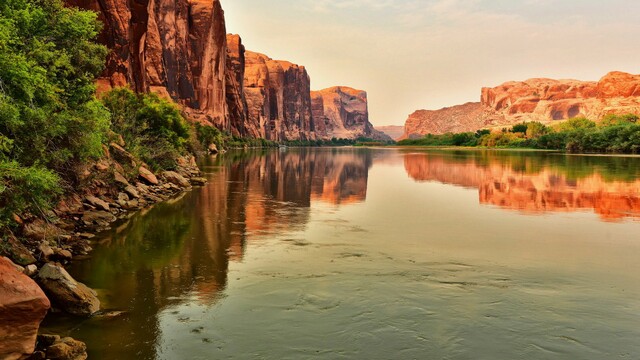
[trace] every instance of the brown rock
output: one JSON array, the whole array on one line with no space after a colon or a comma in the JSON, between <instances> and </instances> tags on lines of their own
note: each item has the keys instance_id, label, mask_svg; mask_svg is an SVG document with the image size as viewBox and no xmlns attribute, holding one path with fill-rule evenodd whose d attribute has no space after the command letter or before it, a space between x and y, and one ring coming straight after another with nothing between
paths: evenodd
<instances>
[{"instance_id":1,"label":"brown rock","mask_svg":"<svg viewBox=\"0 0 640 360\"><path fill-rule=\"evenodd\" d=\"M87 359L88 356L86 352L86 344L82 342L69 337L60 339L46 349L46 355L48 359L57 360L82 360Z\"/></svg>"},{"instance_id":2,"label":"brown rock","mask_svg":"<svg viewBox=\"0 0 640 360\"><path fill-rule=\"evenodd\" d=\"M110 210L109 205L108 203L94 196L85 196L85 201L96 208L101 210L108 211Z\"/></svg>"},{"instance_id":3,"label":"brown rock","mask_svg":"<svg viewBox=\"0 0 640 360\"><path fill-rule=\"evenodd\" d=\"M201 186L205 185L208 181L206 178L198 177L193 177L188 180L192 183L190 184Z\"/></svg>"},{"instance_id":4,"label":"brown rock","mask_svg":"<svg viewBox=\"0 0 640 360\"><path fill-rule=\"evenodd\" d=\"M97 297L96 293L85 285L74 280L61 265L54 263L46 263L40 270L37 276L37 280L40 285L57 307L71 314L82 316L89 316L100 310L100 302Z\"/></svg>"},{"instance_id":5,"label":"brown rock","mask_svg":"<svg viewBox=\"0 0 640 360\"><path fill-rule=\"evenodd\" d=\"M242 41L239 35L227 34L227 47L225 76L227 113L228 121L231 126L232 134L238 136L255 138L260 136L260 130L258 126L250 126L248 119L248 109L244 91L245 57L245 48L242 44Z\"/></svg>"},{"instance_id":6,"label":"brown rock","mask_svg":"<svg viewBox=\"0 0 640 360\"><path fill-rule=\"evenodd\" d=\"M140 167L139 170L139 177L144 180L148 183L152 185L158 185L159 182L156 176L149 170L144 167Z\"/></svg>"},{"instance_id":7,"label":"brown rock","mask_svg":"<svg viewBox=\"0 0 640 360\"><path fill-rule=\"evenodd\" d=\"M103 211L88 211L83 214L82 218L82 222L87 226L91 226L106 227L112 222L116 220L115 216L109 212Z\"/></svg>"},{"instance_id":8,"label":"brown rock","mask_svg":"<svg viewBox=\"0 0 640 360\"><path fill-rule=\"evenodd\" d=\"M136 187L132 186L133 185L129 185L125 187L125 192L129 195L134 198L139 198L140 196Z\"/></svg>"},{"instance_id":9,"label":"brown rock","mask_svg":"<svg viewBox=\"0 0 640 360\"><path fill-rule=\"evenodd\" d=\"M35 263L37 261L31 253L16 237L12 235L8 235L4 239L0 239L0 256L5 256L9 258L17 264L24 266Z\"/></svg>"},{"instance_id":10,"label":"brown rock","mask_svg":"<svg viewBox=\"0 0 640 360\"><path fill-rule=\"evenodd\" d=\"M126 186L130 185L130 184L126 178L118 171L115 171L114 174L114 181L117 183L121 184L122 186Z\"/></svg>"},{"instance_id":11,"label":"brown rock","mask_svg":"<svg viewBox=\"0 0 640 360\"><path fill-rule=\"evenodd\" d=\"M0 359L16 359L34 352L37 333L40 323L46 314L50 306L49 300L35 282L27 276L16 271L11 261L5 257L0 257L0 338Z\"/></svg>"},{"instance_id":12,"label":"brown rock","mask_svg":"<svg viewBox=\"0 0 640 360\"><path fill-rule=\"evenodd\" d=\"M327 139L335 138L354 139L361 137L371 138L378 140L392 140L388 136L374 129L373 125L369 122L368 111L367 92L347 87L333 87L326 89L312 92L311 95L313 114L316 126L316 133L320 138Z\"/></svg>"},{"instance_id":13,"label":"brown rock","mask_svg":"<svg viewBox=\"0 0 640 360\"><path fill-rule=\"evenodd\" d=\"M164 178L171 183L181 187L186 188L190 186L190 182L181 175L173 171L164 171L163 174Z\"/></svg>"},{"instance_id":14,"label":"brown rock","mask_svg":"<svg viewBox=\"0 0 640 360\"><path fill-rule=\"evenodd\" d=\"M36 220L26 225L23 230L23 235L31 239L39 241L55 239L64 234L64 231L56 226L41 219L36 219Z\"/></svg>"}]
</instances>

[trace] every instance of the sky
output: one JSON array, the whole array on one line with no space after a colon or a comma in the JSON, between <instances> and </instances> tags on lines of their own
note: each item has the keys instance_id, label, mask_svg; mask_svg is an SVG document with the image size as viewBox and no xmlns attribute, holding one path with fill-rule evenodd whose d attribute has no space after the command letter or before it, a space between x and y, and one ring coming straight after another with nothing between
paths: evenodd
<instances>
[{"instance_id":1,"label":"sky","mask_svg":"<svg viewBox=\"0 0 640 360\"><path fill-rule=\"evenodd\" d=\"M247 50L260 52L278 60L286 60L305 66L311 78L311 87L315 90L340 85L364 90L368 93L370 120L374 125L403 125L409 114L419 109L435 109L479 100L482 87L494 87L504 82L540 77L587 80L597 80L612 70L640 73L640 1L624 0L221 0L227 23L227 32L240 34Z\"/></svg>"}]
</instances>

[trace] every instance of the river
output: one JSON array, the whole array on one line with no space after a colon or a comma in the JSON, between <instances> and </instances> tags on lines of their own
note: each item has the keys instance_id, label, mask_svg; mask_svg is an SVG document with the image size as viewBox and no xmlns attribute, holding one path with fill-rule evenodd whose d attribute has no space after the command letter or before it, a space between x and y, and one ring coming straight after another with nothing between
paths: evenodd
<instances>
[{"instance_id":1,"label":"river","mask_svg":"<svg viewBox=\"0 0 640 360\"><path fill-rule=\"evenodd\" d=\"M67 334L87 343L91 359L637 359L640 351L640 157L578 156L531 151L443 150L340 148L292 149L259 152L234 152L202 161L209 184L134 215L97 237L90 259L75 261L69 270L78 279L98 291L105 314L85 320L55 315L46 319L45 330Z\"/></svg>"}]
</instances>

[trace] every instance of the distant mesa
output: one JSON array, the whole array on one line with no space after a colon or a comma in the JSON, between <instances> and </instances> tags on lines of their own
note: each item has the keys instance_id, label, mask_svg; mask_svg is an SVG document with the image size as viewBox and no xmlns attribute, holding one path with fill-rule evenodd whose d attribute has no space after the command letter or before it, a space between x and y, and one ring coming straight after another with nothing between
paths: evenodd
<instances>
[{"instance_id":1,"label":"distant mesa","mask_svg":"<svg viewBox=\"0 0 640 360\"><path fill-rule=\"evenodd\" d=\"M640 113L640 75L634 75L622 72L611 72L597 82L537 78L519 82L508 82L493 88L483 88L481 92L481 101L432 111L420 110L410 115L406 122L403 138L420 137L426 134L442 134L448 132L459 132L474 131L484 128L498 128L522 122L537 121L548 124L576 117L583 116L593 120L598 120L607 115L614 114Z\"/></svg>"},{"instance_id":2,"label":"distant mesa","mask_svg":"<svg viewBox=\"0 0 640 360\"><path fill-rule=\"evenodd\" d=\"M384 133L390 137L391 138L395 140L399 138L403 135L404 131L404 126L394 125L387 125L385 126L375 126L374 128L379 131Z\"/></svg>"}]
</instances>

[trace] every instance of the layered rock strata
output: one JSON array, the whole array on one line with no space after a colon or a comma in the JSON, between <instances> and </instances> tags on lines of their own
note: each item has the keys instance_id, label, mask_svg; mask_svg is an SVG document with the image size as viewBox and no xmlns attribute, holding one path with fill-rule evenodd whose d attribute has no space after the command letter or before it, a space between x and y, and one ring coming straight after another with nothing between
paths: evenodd
<instances>
[{"instance_id":1,"label":"layered rock strata","mask_svg":"<svg viewBox=\"0 0 640 360\"><path fill-rule=\"evenodd\" d=\"M598 120L609 114L624 114L631 113L640 114L640 76L621 72L611 72L596 82L572 80L558 80L539 78L518 82L508 82L493 88L482 88L480 103L470 103L434 111L420 110L410 116L406 123L403 138L450 132L474 131L482 128L503 127L522 122L537 121L548 124L576 117L583 116L593 120Z\"/></svg>"},{"instance_id":2,"label":"layered rock strata","mask_svg":"<svg viewBox=\"0 0 640 360\"><path fill-rule=\"evenodd\" d=\"M337 138L354 139L362 137L371 138L378 140L392 140L389 136L374 129L373 125L369 121L367 93L364 91L342 86L339 86L311 92L311 98L313 117L316 124L316 135L320 138L329 139L333 137Z\"/></svg>"},{"instance_id":3,"label":"layered rock strata","mask_svg":"<svg viewBox=\"0 0 640 360\"><path fill-rule=\"evenodd\" d=\"M274 60L263 54L247 51L245 57L244 92L248 107L248 115L247 128L259 128L259 137L274 141L293 140L309 140L315 138L314 129L314 124L311 112L310 79L304 67L285 61Z\"/></svg>"}]
</instances>

